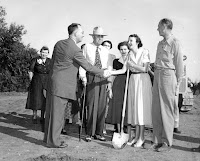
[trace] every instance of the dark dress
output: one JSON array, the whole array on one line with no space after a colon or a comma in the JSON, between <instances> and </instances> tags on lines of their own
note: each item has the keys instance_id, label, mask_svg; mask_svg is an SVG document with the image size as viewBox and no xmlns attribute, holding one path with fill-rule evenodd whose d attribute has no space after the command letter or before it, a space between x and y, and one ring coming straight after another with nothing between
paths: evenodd
<instances>
[{"instance_id":1,"label":"dark dress","mask_svg":"<svg viewBox=\"0 0 200 161\"><path fill-rule=\"evenodd\" d=\"M108 114L106 119L106 123L110 124L114 124L121 123L122 114L123 102L125 89L126 79L126 73L124 74L117 75L115 79L114 80L112 88L113 95L112 99L110 99L109 103ZM119 63L119 59L115 59L113 62L113 69L114 69L118 70L123 68L123 65L120 61ZM125 123L126 121L126 116L125 118Z\"/></svg>"},{"instance_id":2,"label":"dark dress","mask_svg":"<svg viewBox=\"0 0 200 161\"><path fill-rule=\"evenodd\" d=\"M40 64L36 61L41 58L39 57L32 59L30 66L30 71L33 72L33 77L30 83L26 105L25 109L40 110L45 110L46 100L43 94L43 89L47 90L47 86L48 74L50 70L50 67L51 59L47 58L45 62Z\"/></svg>"}]
</instances>

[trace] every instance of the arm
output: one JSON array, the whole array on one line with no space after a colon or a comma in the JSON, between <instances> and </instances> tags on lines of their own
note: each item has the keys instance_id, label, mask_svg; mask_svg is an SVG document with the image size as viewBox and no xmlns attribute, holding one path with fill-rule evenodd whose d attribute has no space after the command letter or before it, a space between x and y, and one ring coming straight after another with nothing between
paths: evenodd
<instances>
[{"instance_id":1,"label":"arm","mask_svg":"<svg viewBox=\"0 0 200 161\"><path fill-rule=\"evenodd\" d=\"M175 95L178 95L179 93L179 87L181 83L183 75L184 75L184 71L183 60L183 56L181 48L179 42L177 42L175 46L175 49L174 62L176 72L177 84L176 91Z\"/></svg>"},{"instance_id":2,"label":"arm","mask_svg":"<svg viewBox=\"0 0 200 161\"><path fill-rule=\"evenodd\" d=\"M36 61L36 58L35 58L33 59L32 59L30 64L29 71L28 72L30 81L31 81L34 74L34 69Z\"/></svg>"},{"instance_id":3,"label":"arm","mask_svg":"<svg viewBox=\"0 0 200 161\"><path fill-rule=\"evenodd\" d=\"M177 81L178 85L180 85L184 72L183 60L183 56L181 48L179 42L177 42L175 48L174 62L176 73Z\"/></svg>"},{"instance_id":4,"label":"arm","mask_svg":"<svg viewBox=\"0 0 200 161\"><path fill-rule=\"evenodd\" d=\"M107 91L110 99L111 97L112 99L113 94L112 93L112 87L115 76L112 76L108 77ZM113 70L113 62L116 57L114 55L110 54L108 56L108 60L107 67L109 71Z\"/></svg>"},{"instance_id":5,"label":"arm","mask_svg":"<svg viewBox=\"0 0 200 161\"><path fill-rule=\"evenodd\" d=\"M86 70L81 67L79 69L79 77L82 81L85 86L87 82L86 74ZM86 56L86 51L85 53L86 47L85 45L82 50L83 52L82 53L85 58Z\"/></svg>"},{"instance_id":6,"label":"arm","mask_svg":"<svg viewBox=\"0 0 200 161\"><path fill-rule=\"evenodd\" d=\"M133 68L141 72L148 72L149 63L147 62L148 63L143 63L143 66L138 65L131 61L128 61L128 64L130 69Z\"/></svg>"},{"instance_id":7,"label":"arm","mask_svg":"<svg viewBox=\"0 0 200 161\"><path fill-rule=\"evenodd\" d=\"M31 81L33 76L33 72L32 71L28 71L30 81Z\"/></svg>"},{"instance_id":8,"label":"arm","mask_svg":"<svg viewBox=\"0 0 200 161\"><path fill-rule=\"evenodd\" d=\"M88 71L94 74L98 75L102 77L104 77L104 70L98 68L90 64L83 55L82 51L81 50L77 51L74 55L74 60L86 71Z\"/></svg>"}]
</instances>

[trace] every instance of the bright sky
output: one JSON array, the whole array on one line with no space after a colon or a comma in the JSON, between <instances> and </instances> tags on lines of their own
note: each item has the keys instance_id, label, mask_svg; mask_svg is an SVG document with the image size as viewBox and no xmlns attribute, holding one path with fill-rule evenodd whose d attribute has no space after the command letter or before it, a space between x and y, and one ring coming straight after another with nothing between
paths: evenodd
<instances>
[{"instance_id":1,"label":"bright sky","mask_svg":"<svg viewBox=\"0 0 200 161\"><path fill-rule=\"evenodd\" d=\"M4 7L7 13L6 20L8 23L15 22L20 25L24 25L27 33L23 38L25 45L30 43L31 47L35 48L39 50L43 45L47 45L52 52L54 45L58 40L68 38L67 28L71 23L76 22L81 24L85 32L85 36L83 42L79 44L92 42L92 38L89 35L95 26L102 26L105 32L108 36L104 38L112 41L113 45L112 53L119 56L119 52L117 48L118 43L127 39L130 34L138 34L141 38L145 48L147 48L150 52L151 58L151 62L155 61L156 48L159 40L163 39L159 35L157 31L158 22L163 18L170 18L174 24L173 33L181 42L184 54L187 56L187 75L194 81L200 81L200 72L198 68L200 68L200 55L197 48L200 43L200 14L199 12L200 0L122 0L54 0L1 0L0 5Z\"/></svg>"}]
</instances>

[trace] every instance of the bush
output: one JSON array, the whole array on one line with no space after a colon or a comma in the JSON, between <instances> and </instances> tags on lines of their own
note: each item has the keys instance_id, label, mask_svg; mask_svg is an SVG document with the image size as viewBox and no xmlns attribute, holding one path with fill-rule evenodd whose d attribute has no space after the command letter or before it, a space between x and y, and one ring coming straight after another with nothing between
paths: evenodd
<instances>
[{"instance_id":1,"label":"bush","mask_svg":"<svg viewBox=\"0 0 200 161\"><path fill-rule=\"evenodd\" d=\"M22 37L25 33L26 35L26 30L24 30L24 26L13 23L8 26L6 22L4 17L6 13L4 8L0 6L0 20L1 24L0 33L0 92L5 92L16 91L23 92L27 91L27 88L30 82L28 76L28 70L31 58L37 55L37 51L29 46L30 45L25 46L22 42Z\"/></svg>"}]
</instances>

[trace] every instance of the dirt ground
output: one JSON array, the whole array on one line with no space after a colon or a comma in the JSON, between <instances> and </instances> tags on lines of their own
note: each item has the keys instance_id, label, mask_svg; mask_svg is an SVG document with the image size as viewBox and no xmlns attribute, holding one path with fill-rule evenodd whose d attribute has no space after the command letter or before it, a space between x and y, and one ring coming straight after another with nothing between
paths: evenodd
<instances>
[{"instance_id":1,"label":"dirt ground","mask_svg":"<svg viewBox=\"0 0 200 161\"><path fill-rule=\"evenodd\" d=\"M200 161L200 153L191 151L191 148L198 147L200 144L200 96L195 96L194 105L191 111L180 114L180 128L182 132L181 134L174 134L174 140L172 150L169 152L165 153L150 151L146 149L127 146L123 149L119 150L113 148L111 142L113 131L112 132L113 127L111 125L107 125L108 133L106 136L107 140L106 142L101 142L95 140L89 143L85 142L83 139L79 143L78 134L78 126L75 124L68 124L66 127L69 135L61 135L68 143L68 147L61 149L50 148L46 147L42 140L43 140L43 135L40 124L33 124L31 119L32 111L25 109L27 93L17 93L14 92L10 93L0 93L0 161L62 161L79 161L150 161ZM145 132L146 140L146 145L150 145L152 133L148 128ZM84 138L83 134L82 138Z\"/></svg>"}]
</instances>

